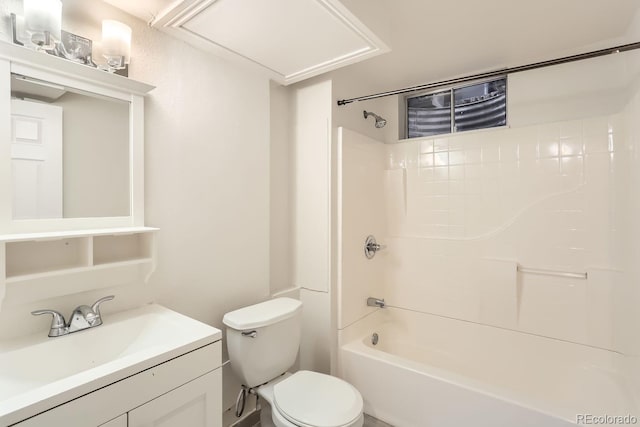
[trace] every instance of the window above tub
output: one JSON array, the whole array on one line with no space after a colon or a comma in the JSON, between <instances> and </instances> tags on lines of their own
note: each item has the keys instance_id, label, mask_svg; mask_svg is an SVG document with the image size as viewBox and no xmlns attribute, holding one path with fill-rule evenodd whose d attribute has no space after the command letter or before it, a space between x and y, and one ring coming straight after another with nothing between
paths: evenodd
<instances>
[{"instance_id":1,"label":"window above tub","mask_svg":"<svg viewBox=\"0 0 640 427\"><path fill-rule=\"evenodd\" d=\"M405 126L405 138L416 138L486 128L505 126L507 114L506 96L507 92L507 77L489 80L406 97L404 105L406 121Z\"/></svg>"}]
</instances>

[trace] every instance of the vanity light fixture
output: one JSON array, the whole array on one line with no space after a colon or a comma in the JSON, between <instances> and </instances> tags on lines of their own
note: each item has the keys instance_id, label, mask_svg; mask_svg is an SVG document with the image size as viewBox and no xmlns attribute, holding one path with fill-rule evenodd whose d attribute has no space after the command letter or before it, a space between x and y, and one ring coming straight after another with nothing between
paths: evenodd
<instances>
[{"instance_id":1,"label":"vanity light fixture","mask_svg":"<svg viewBox=\"0 0 640 427\"><path fill-rule=\"evenodd\" d=\"M61 24L62 4L61 0L24 0L24 18L26 29L31 38L31 42L40 50L51 49L55 47L55 43L60 40L61 34Z\"/></svg>"},{"instance_id":2,"label":"vanity light fixture","mask_svg":"<svg viewBox=\"0 0 640 427\"><path fill-rule=\"evenodd\" d=\"M110 72L114 72L117 70L125 69L130 60L131 44L131 37L132 31L130 27L120 22L113 20L102 20L102 46L103 56L107 61L105 69Z\"/></svg>"}]
</instances>

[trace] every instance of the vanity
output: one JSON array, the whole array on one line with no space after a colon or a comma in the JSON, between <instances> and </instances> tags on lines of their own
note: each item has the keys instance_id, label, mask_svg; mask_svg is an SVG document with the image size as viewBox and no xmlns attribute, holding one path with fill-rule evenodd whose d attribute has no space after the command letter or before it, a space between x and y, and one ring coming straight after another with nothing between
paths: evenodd
<instances>
[{"instance_id":1,"label":"vanity","mask_svg":"<svg viewBox=\"0 0 640 427\"><path fill-rule=\"evenodd\" d=\"M222 409L221 382L221 331L155 304L139 308L111 314L100 327L58 338L48 338L45 333L0 343L0 425L25 427L40 426L105 426L116 427L134 426L138 427L154 425L160 420L173 426L220 426Z\"/></svg>"},{"instance_id":2,"label":"vanity","mask_svg":"<svg viewBox=\"0 0 640 427\"><path fill-rule=\"evenodd\" d=\"M145 299L145 288L156 266L156 238L159 230L144 225L144 97L154 88L147 84L0 41L0 241L0 426L45 426L169 426L218 427L222 425L221 331ZM102 325L50 339L46 331L52 316L31 316L32 310L51 309L68 314L77 303L87 304L112 293L116 299L103 305ZM143 295L134 303L129 302L129 295Z\"/></svg>"}]
</instances>

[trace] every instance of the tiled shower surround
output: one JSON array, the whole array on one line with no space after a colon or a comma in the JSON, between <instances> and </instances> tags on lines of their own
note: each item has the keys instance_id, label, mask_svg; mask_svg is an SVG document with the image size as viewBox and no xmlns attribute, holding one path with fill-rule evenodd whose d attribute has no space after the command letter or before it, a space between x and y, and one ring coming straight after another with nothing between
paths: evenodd
<instances>
[{"instance_id":1,"label":"tiled shower surround","mask_svg":"<svg viewBox=\"0 0 640 427\"><path fill-rule=\"evenodd\" d=\"M565 340L634 355L640 354L636 333L639 322L640 289L640 157L640 93L634 85L619 96L616 110L584 118L492 129L383 144L343 128L342 133L342 276L340 288L339 328L344 328L368 313L361 303L364 296L384 297L389 305ZM358 249L367 234L375 234L379 242L389 246L372 260L363 260ZM517 267L587 274L587 280L518 272Z\"/></svg>"},{"instance_id":2,"label":"tiled shower surround","mask_svg":"<svg viewBox=\"0 0 640 427\"><path fill-rule=\"evenodd\" d=\"M503 129L395 144L388 147L387 173L391 175L396 171L407 169L407 205L406 214L390 212L390 233L420 237L473 239L492 235L520 220L521 216L539 209L549 212L549 221L535 226L552 227L552 235L563 234L567 244L558 245L551 255L560 269L573 268L583 265L586 242L584 217L586 200L590 191L595 197L597 188L585 185L592 180L608 180L617 160L615 152L623 152L628 147L620 147L625 139L622 118L617 116L541 125L517 129Z\"/></svg>"},{"instance_id":3,"label":"tiled shower surround","mask_svg":"<svg viewBox=\"0 0 640 427\"><path fill-rule=\"evenodd\" d=\"M387 242L390 246L385 295L402 307L501 326L608 348L614 347L611 331L611 312L606 302L612 298L611 285L620 267L612 256L620 233L622 201L614 198L624 196L615 191L616 185L628 175L630 149L622 115L616 115L512 129L502 129L448 137L405 142L385 147L387 162L385 169L387 210ZM590 280L572 279L515 273L518 264L526 268L588 273Z\"/></svg>"}]
</instances>

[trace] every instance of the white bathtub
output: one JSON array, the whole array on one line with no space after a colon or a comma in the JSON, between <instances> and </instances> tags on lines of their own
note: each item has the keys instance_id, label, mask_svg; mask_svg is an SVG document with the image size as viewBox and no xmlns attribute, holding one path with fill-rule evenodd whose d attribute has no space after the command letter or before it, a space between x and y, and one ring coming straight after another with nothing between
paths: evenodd
<instances>
[{"instance_id":1,"label":"white bathtub","mask_svg":"<svg viewBox=\"0 0 640 427\"><path fill-rule=\"evenodd\" d=\"M393 308L378 311L341 332L339 375L359 389L365 401L365 412L397 427L466 427L475 426L498 427L550 427L589 424L588 415L607 418L591 418L591 423L614 424L613 416L628 416L627 421L640 425L640 415L632 386L623 371L624 357L617 353L561 341L468 322ZM372 345L371 336L375 331L379 337L378 345Z\"/></svg>"}]
</instances>

